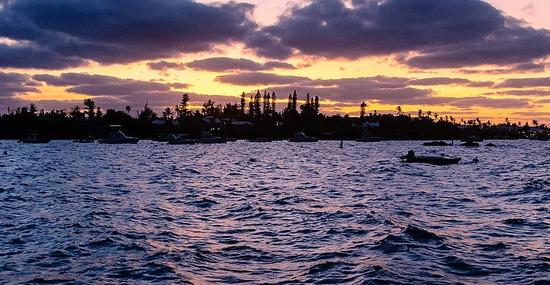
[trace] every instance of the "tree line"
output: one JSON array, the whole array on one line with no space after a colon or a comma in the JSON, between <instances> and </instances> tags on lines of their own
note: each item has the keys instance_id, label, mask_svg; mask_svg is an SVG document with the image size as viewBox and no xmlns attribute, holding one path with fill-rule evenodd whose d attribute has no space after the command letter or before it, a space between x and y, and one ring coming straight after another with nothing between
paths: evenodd
<instances>
[{"instance_id":1,"label":"tree line","mask_svg":"<svg viewBox=\"0 0 550 285\"><path fill-rule=\"evenodd\" d=\"M83 100L82 106L75 106L69 110L39 110L35 104L11 109L0 117L0 139L17 139L32 133L54 139L71 139L88 136L99 138L108 135L111 125L121 125L127 134L144 138L154 138L162 134L175 133L185 133L197 136L204 131L212 131L225 137L244 138L264 137L275 139L286 138L299 131L324 139L352 139L360 137L367 127L371 134L388 139L457 139L469 136L500 138L525 138L533 135L531 126L538 127L543 135L548 135L548 127L535 121L522 123L513 123L507 120L505 124L494 124L490 122L482 122L479 118L472 120L457 120L451 116L443 116L433 112L418 110L415 116L406 113L397 105L395 114L380 114L376 111L367 114L367 105L364 101L358 106L360 117L351 117L347 115L326 115L320 112L320 98L309 94L300 100L296 91L288 95L286 105L281 111L277 110L277 96L274 92L257 92L248 96L244 93L240 94L240 101L223 105L209 99L199 108L191 109L189 94L182 94L178 104L172 107L165 107L159 115L145 103L144 107L136 112L136 116L131 116L132 107L126 106L124 111L111 109L104 110L91 99ZM378 127L368 127L375 123Z\"/></svg>"}]
</instances>

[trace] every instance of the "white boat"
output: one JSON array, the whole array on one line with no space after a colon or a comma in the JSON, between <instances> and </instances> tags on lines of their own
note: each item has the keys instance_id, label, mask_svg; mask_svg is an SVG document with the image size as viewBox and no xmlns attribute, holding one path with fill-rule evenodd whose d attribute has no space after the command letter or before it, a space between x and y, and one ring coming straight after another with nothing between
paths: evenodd
<instances>
[{"instance_id":1,"label":"white boat","mask_svg":"<svg viewBox=\"0 0 550 285\"><path fill-rule=\"evenodd\" d=\"M202 133L201 137L198 142L200 143L207 144L212 144L227 143L227 139L222 138L214 135L210 132L208 131L206 131Z\"/></svg>"},{"instance_id":2,"label":"white boat","mask_svg":"<svg viewBox=\"0 0 550 285\"><path fill-rule=\"evenodd\" d=\"M99 140L99 143L108 144L136 144L140 141L139 140L138 138L129 137L125 135L122 131L118 130L111 133L108 138Z\"/></svg>"},{"instance_id":3,"label":"white boat","mask_svg":"<svg viewBox=\"0 0 550 285\"><path fill-rule=\"evenodd\" d=\"M50 139L40 138L39 137L37 134L32 134L26 137L18 141L21 143L34 144L45 144L50 142L51 141Z\"/></svg>"},{"instance_id":4,"label":"white boat","mask_svg":"<svg viewBox=\"0 0 550 285\"><path fill-rule=\"evenodd\" d=\"M198 140L194 139L190 139L187 134L179 134L177 135L170 135L168 139L168 144L173 145L189 145L198 143Z\"/></svg>"},{"instance_id":5,"label":"white boat","mask_svg":"<svg viewBox=\"0 0 550 285\"><path fill-rule=\"evenodd\" d=\"M296 132L293 137L288 140L290 142L315 142L319 141L317 139L313 137L307 136L302 132Z\"/></svg>"}]
</instances>

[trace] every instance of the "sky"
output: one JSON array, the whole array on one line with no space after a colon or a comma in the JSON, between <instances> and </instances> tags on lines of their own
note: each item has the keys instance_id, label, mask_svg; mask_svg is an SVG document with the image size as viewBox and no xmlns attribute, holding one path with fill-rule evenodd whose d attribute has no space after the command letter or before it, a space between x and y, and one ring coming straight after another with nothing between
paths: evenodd
<instances>
[{"instance_id":1,"label":"sky","mask_svg":"<svg viewBox=\"0 0 550 285\"><path fill-rule=\"evenodd\" d=\"M248 95L258 90L276 92L280 110L285 104L287 95L295 89L302 98L307 93L320 97L322 113L358 115L361 101L367 102L369 112L392 113L398 105L406 112L417 113L419 109L466 120L475 118L500 122L505 120L550 123L550 75L548 71L550 50L550 17L550 1L544 0L292 0L191 1L187 0L49 0L0 0L0 112L32 103L43 109L65 109L82 104L83 99L92 98L104 109L112 108L121 110L130 105L134 113L146 104L158 111L177 104L181 94L189 92L194 109L209 99L221 104L236 102L243 91Z\"/></svg>"}]
</instances>

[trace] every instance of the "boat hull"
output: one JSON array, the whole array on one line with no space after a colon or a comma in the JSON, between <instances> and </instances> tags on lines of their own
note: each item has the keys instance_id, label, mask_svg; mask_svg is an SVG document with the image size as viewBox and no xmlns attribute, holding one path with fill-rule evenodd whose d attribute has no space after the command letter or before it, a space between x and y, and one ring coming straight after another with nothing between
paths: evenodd
<instances>
[{"instance_id":1,"label":"boat hull","mask_svg":"<svg viewBox=\"0 0 550 285\"><path fill-rule=\"evenodd\" d=\"M20 143L31 144L46 144L50 142L52 140L46 139L23 139L19 141Z\"/></svg>"},{"instance_id":2,"label":"boat hull","mask_svg":"<svg viewBox=\"0 0 550 285\"><path fill-rule=\"evenodd\" d=\"M413 157L402 157L406 162L411 163L421 163L435 165L440 165L438 166L457 164L461 161L461 158L454 158L438 157L420 156L417 156Z\"/></svg>"},{"instance_id":3,"label":"boat hull","mask_svg":"<svg viewBox=\"0 0 550 285\"><path fill-rule=\"evenodd\" d=\"M137 144L139 141L139 139L133 139L115 140L105 139L103 140L99 140L99 143L106 144Z\"/></svg>"}]
</instances>

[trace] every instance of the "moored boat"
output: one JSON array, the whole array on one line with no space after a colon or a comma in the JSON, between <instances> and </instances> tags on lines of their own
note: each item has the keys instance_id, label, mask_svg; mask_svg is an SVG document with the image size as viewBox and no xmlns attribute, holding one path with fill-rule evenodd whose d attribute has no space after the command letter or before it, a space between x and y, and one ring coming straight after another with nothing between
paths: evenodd
<instances>
[{"instance_id":1,"label":"moored boat","mask_svg":"<svg viewBox=\"0 0 550 285\"><path fill-rule=\"evenodd\" d=\"M472 141L468 141L466 142L461 144L461 146L468 147L479 147L480 145L479 143Z\"/></svg>"},{"instance_id":2,"label":"moored boat","mask_svg":"<svg viewBox=\"0 0 550 285\"><path fill-rule=\"evenodd\" d=\"M198 143L198 140L194 139L190 139L188 135L186 134L179 134L177 135L170 135L169 139L168 140L168 144L173 145L190 145Z\"/></svg>"},{"instance_id":3,"label":"moored boat","mask_svg":"<svg viewBox=\"0 0 550 285\"><path fill-rule=\"evenodd\" d=\"M207 131L202 133L201 137L198 141L199 143L206 144L212 144L227 143L227 139L226 139L214 135L210 132Z\"/></svg>"},{"instance_id":4,"label":"moored boat","mask_svg":"<svg viewBox=\"0 0 550 285\"><path fill-rule=\"evenodd\" d=\"M106 144L136 144L140 141L139 140L138 138L129 137L125 135L122 131L118 130L111 133L108 138L99 140L99 143Z\"/></svg>"},{"instance_id":5,"label":"moored boat","mask_svg":"<svg viewBox=\"0 0 550 285\"><path fill-rule=\"evenodd\" d=\"M441 157L433 156L416 156L414 152L415 151L409 151L407 155L401 156L401 159L409 163L422 163L434 165L440 165L438 166L457 164L461 161L461 158L446 157L442 156Z\"/></svg>"},{"instance_id":6,"label":"moored boat","mask_svg":"<svg viewBox=\"0 0 550 285\"><path fill-rule=\"evenodd\" d=\"M449 143L442 141L431 141L433 142L427 142L422 144L425 146L449 146L453 145L453 143Z\"/></svg>"},{"instance_id":7,"label":"moored boat","mask_svg":"<svg viewBox=\"0 0 550 285\"><path fill-rule=\"evenodd\" d=\"M248 139L249 142L264 143L268 142L272 142L272 140L268 138L260 137L258 138Z\"/></svg>"},{"instance_id":8,"label":"moored boat","mask_svg":"<svg viewBox=\"0 0 550 285\"><path fill-rule=\"evenodd\" d=\"M34 144L45 144L50 142L52 140L44 138L40 138L37 134L31 134L26 137L18 141L21 143Z\"/></svg>"},{"instance_id":9,"label":"moored boat","mask_svg":"<svg viewBox=\"0 0 550 285\"><path fill-rule=\"evenodd\" d=\"M381 142L382 140L382 138L375 136L363 136L355 141L360 142Z\"/></svg>"},{"instance_id":10,"label":"moored boat","mask_svg":"<svg viewBox=\"0 0 550 285\"><path fill-rule=\"evenodd\" d=\"M96 140L92 137L88 136L89 137L80 138L72 141L75 143L94 143L95 141Z\"/></svg>"},{"instance_id":11,"label":"moored boat","mask_svg":"<svg viewBox=\"0 0 550 285\"><path fill-rule=\"evenodd\" d=\"M319 141L317 139L313 137L307 136L302 132L296 132L293 137L288 140L290 142L315 142Z\"/></svg>"}]
</instances>

